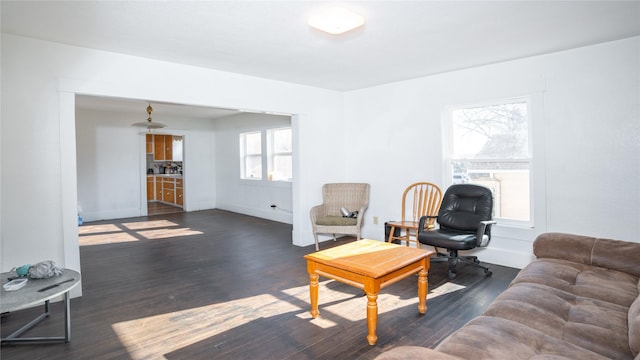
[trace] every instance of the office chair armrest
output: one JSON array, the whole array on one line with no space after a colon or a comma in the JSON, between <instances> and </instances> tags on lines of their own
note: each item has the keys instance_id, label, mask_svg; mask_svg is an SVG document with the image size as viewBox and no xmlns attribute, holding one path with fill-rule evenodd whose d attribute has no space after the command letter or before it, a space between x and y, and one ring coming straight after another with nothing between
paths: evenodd
<instances>
[{"instance_id":1,"label":"office chair armrest","mask_svg":"<svg viewBox=\"0 0 640 360\"><path fill-rule=\"evenodd\" d=\"M478 247L482 247L487 246L491 238L490 233L487 235L487 230L489 230L492 225L497 223L496 221L492 220L488 221L481 221L478 227L476 235L476 243ZM485 236L487 236L486 238L485 240Z\"/></svg>"},{"instance_id":2,"label":"office chair armrest","mask_svg":"<svg viewBox=\"0 0 640 360\"><path fill-rule=\"evenodd\" d=\"M419 233L424 231L425 230L425 223L430 219L437 219L437 216L428 215L426 216L422 216L419 221L418 232ZM426 229L431 229L435 227L434 225L428 225L427 223L427 227Z\"/></svg>"}]
</instances>

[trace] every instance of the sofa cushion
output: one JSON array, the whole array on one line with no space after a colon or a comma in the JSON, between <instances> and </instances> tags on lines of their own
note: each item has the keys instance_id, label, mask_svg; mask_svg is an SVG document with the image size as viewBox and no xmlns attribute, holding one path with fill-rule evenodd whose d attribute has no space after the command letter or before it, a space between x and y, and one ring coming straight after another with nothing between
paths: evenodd
<instances>
[{"instance_id":1,"label":"sofa cushion","mask_svg":"<svg viewBox=\"0 0 640 360\"><path fill-rule=\"evenodd\" d=\"M505 318L532 328L558 339L584 348L609 358L622 359L632 359L633 355L629 346L629 307L638 297L638 278L626 273L564 260L544 258L536 260L523 269L513 281L509 289L499 296L484 313L484 315Z\"/></svg>"},{"instance_id":2,"label":"sofa cushion","mask_svg":"<svg viewBox=\"0 0 640 360\"><path fill-rule=\"evenodd\" d=\"M601 360L608 358L583 348L555 338L522 324L506 319L488 316L481 316L472 320L463 327L437 346L435 350L465 359L508 359L512 360L539 359L562 359Z\"/></svg>"},{"instance_id":3,"label":"sofa cushion","mask_svg":"<svg viewBox=\"0 0 640 360\"><path fill-rule=\"evenodd\" d=\"M598 267L586 265L565 260L544 258L536 260L525 267L511 283L535 283L547 286L581 296L618 304L628 308L638 295L637 277L626 273Z\"/></svg>"},{"instance_id":4,"label":"sofa cushion","mask_svg":"<svg viewBox=\"0 0 640 360\"><path fill-rule=\"evenodd\" d=\"M629 350L629 340L627 336L627 307L607 302L579 296L543 285L535 284L519 283L499 296L485 312L484 315L506 319L518 323L532 330L536 330L561 342L574 345L612 359L633 359Z\"/></svg>"}]
</instances>

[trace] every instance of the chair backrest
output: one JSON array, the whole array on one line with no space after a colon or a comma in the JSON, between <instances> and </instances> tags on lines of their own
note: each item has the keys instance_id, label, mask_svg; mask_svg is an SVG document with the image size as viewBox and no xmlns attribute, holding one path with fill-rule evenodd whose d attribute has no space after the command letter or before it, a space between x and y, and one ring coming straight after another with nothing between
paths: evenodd
<instances>
[{"instance_id":1,"label":"chair backrest","mask_svg":"<svg viewBox=\"0 0 640 360\"><path fill-rule=\"evenodd\" d=\"M449 187L444 194L438 215L438 223L442 229L449 229L474 233L476 232L481 221L487 221L492 219L493 203L493 195L490 189L483 186L472 184L457 184ZM487 227L488 231L491 227Z\"/></svg>"},{"instance_id":2,"label":"chair backrest","mask_svg":"<svg viewBox=\"0 0 640 360\"><path fill-rule=\"evenodd\" d=\"M326 208L329 215L340 215L340 208L343 207L350 211L358 211L363 207L368 207L369 199L370 185L366 183L329 183L323 185L322 191L323 197L323 204Z\"/></svg>"},{"instance_id":3,"label":"chair backrest","mask_svg":"<svg viewBox=\"0 0 640 360\"><path fill-rule=\"evenodd\" d=\"M442 200L442 194L441 190L437 185L427 182L417 182L408 186L403 193L402 202L402 221L412 221L417 222L423 216L436 216Z\"/></svg>"}]
</instances>

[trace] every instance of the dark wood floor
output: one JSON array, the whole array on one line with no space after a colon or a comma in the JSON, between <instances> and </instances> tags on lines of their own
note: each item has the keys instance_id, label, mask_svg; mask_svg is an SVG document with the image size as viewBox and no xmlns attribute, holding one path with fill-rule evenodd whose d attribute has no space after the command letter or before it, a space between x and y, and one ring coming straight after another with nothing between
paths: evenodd
<instances>
[{"instance_id":1,"label":"dark wood floor","mask_svg":"<svg viewBox=\"0 0 640 360\"><path fill-rule=\"evenodd\" d=\"M445 263L434 263L429 275L428 311L425 315L418 314L416 278L410 277L384 289L379 296L378 342L374 347L367 344L366 298L360 289L321 278L319 319L311 319L309 313L308 277L303 255L314 251L313 246L299 247L291 245L292 226L219 210L204 211L89 223L80 228L83 297L71 299L72 341L67 344L45 345L10 345L1 347L1 359L322 359L371 359L385 350L398 345L415 345L432 347L484 309L512 280L518 270L492 265L493 276L485 277L481 269L460 265L455 281L448 281ZM62 308L59 302L52 305L53 316L25 335L38 336L62 332ZM2 318L1 331L4 337L35 316L41 308L13 312ZM354 240L343 238L320 244L324 248Z\"/></svg>"},{"instance_id":2,"label":"dark wood floor","mask_svg":"<svg viewBox=\"0 0 640 360\"><path fill-rule=\"evenodd\" d=\"M155 201L148 201L147 204L147 213L149 216L167 214L180 213L184 211L182 207L174 206Z\"/></svg>"}]
</instances>

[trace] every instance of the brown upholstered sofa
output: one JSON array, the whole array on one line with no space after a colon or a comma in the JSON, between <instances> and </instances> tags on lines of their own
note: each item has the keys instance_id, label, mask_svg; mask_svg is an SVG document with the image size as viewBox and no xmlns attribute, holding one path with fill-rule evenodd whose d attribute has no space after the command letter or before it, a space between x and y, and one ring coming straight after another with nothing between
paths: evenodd
<instances>
[{"instance_id":1,"label":"brown upholstered sofa","mask_svg":"<svg viewBox=\"0 0 640 360\"><path fill-rule=\"evenodd\" d=\"M640 360L640 243L636 243L559 233L548 233L539 236L534 243L534 253L537 258L520 272L505 291L494 301L482 315L472 320L433 349L411 346L396 347L378 356L375 360L404 359L629 359Z\"/></svg>"}]
</instances>

